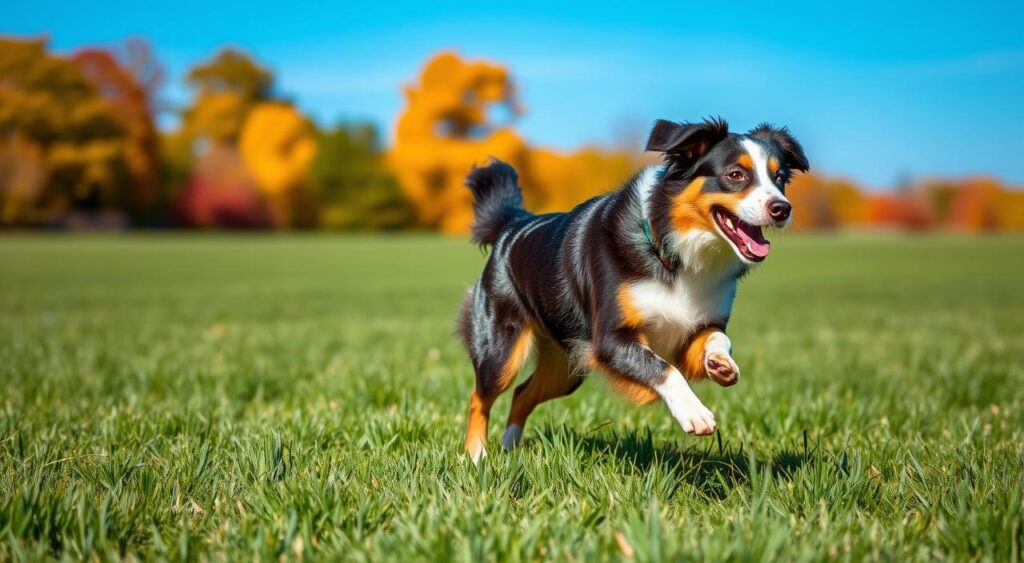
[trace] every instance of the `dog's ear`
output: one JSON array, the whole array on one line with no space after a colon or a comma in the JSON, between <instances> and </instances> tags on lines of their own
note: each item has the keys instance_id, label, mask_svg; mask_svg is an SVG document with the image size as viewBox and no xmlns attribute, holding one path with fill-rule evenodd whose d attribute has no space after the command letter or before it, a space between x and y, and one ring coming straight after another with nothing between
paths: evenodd
<instances>
[{"instance_id":1,"label":"dog's ear","mask_svg":"<svg viewBox=\"0 0 1024 563\"><path fill-rule=\"evenodd\" d=\"M658 120L652 129L645 150L664 153L666 157L680 168L687 168L708 151L715 144L728 136L728 125L722 118L712 118L699 123L680 123L663 120Z\"/></svg>"},{"instance_id":2,"label":"dog's ear","mask_svg":"<svg viewBox=\"0 0 1024 563\"><path fill-rule=\"evenodd\" d=\"M762 123L748 133L750 136L778 146L782 152L787 167L804 172L809 171L809 163L801 145L789 132L787 127L778 128L768 123Z\"/></svg>"}]
</instances>

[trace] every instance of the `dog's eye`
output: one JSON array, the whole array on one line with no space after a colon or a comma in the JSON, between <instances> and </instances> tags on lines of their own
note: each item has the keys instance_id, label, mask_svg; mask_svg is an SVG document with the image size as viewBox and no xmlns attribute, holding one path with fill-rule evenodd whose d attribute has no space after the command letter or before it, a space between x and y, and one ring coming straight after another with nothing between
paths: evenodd
<instances>
[{"instance_id":1,"label":"dog's eye","mask_svg":"<svg viewBox=\"0 0 1024 563\"><path fill-rule=\"evenodd\" d=\"M731 180L736 181L740 181L745 179L745 172L738 170L729 171L726 176Z\"/></svg>"}]
</instances>

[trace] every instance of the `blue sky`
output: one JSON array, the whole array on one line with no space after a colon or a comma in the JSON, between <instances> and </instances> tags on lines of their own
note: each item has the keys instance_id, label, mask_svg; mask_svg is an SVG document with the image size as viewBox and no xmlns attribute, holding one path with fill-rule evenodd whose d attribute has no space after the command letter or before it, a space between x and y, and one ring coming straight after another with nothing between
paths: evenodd
<instances>
[{"instance_id":1,"label":"blue sky","mask_svg":"<svg viewBox=\"0 0 1024 563\"><path fill-rule=\"evenodd\" d=\"M170 74L165 97L174 102L188 100L180 80L185 69L226 45L243 47L276 72L278 89L321 123L370 118L390 132L403 101L399 85L413 80L425 60L440 49L453 48L465 56L499 61L511 67L528 111L517 126L532 143L566 150L588 142L615 146L638 134L657 117L691 121L710 114L726 117L737 131L765 120L788 125L804 143L815 171L851 177L872 187L886 187L904 179L940 175L991 174L1018 185L1024 184L1024 157L1019 139L1024 125L1024 2L860 3L846 10L820 2L639 3L599 6L591 3L471 5L442 2L309 3L224 0L217 2L180 1L170 4L100 1L87 3L45 0L9 3L0 24L0 33L48 35L55 49L65 51L86 45L114 45L130 35L149 38Z\"/></svg>"}]
</instances>

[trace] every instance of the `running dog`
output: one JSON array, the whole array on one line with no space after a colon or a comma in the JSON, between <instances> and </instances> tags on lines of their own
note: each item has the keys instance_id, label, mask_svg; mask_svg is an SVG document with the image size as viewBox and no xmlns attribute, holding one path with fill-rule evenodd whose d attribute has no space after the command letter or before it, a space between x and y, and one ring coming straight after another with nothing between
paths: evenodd
<instances>
[{"instance_id":1,"label":"running dog","mask_svg":"<svg viewBox=\"0 0 1024 563\"><path fill-rule=\"evenodd\" d=\"M572 393L590 370L604 374L617 392L638 405L661 399L686 433L703 436L716 431L716 420L687 383L708 378L725 387L737 383L740 373L725 332L739 280L769 255L770 244L761 230L765 227L785 227L791 220L791 205L784 192L793 172L810 169L801 144L785 129L763 124L745 134L730 133L724 119L710 119L700 123L655 122L645 148L662 153L663 163L643 170L618 190L585 202L568 212L536 215L525 210L515 169L499 160L471 171L466 182L474 197L473 241L493 248L485 268L463 303L457 328L472 361L476 380L470 401L465 448L474 463L484 456L489 413L496 398L511 386L531 352L536 352L536 369L515 391L502 444L507 449L519 445L527 418L539 403Z\"/></svg>"}]
</instances>

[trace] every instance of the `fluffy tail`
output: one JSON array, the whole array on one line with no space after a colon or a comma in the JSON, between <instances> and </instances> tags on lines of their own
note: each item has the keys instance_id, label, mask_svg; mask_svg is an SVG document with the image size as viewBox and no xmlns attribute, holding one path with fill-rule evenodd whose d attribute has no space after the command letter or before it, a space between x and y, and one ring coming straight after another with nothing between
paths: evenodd
<instances>
[{"instance_id":1,"label":"fluffy tail","mask_svg":"<svg viewBox=\"0 0 1024 563\"><path fill-rule=\"evenodd\" d=\"M474 167L467 178L466 185L472 191L474 200L473 205L475 220L471 228L472 240L481 245L493 245L505 227L514 219L528 215L523 205L521 190L518 184L518 175L512 166L495 158L490 164L481 168Z\"/></svg>"}]
</instances>

